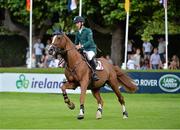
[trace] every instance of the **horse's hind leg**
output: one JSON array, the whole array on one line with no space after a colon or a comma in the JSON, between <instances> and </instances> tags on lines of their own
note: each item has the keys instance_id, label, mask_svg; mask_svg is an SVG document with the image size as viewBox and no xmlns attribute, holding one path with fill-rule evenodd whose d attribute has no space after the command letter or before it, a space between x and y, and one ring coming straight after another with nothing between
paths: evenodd
<instances>
[{"instance_id":1,"label":"horse's hind leg","mask_svg":"<svg viewBox=\"0 0 180 130\"><path fill-rule=\"evenodd\" d=\"M118 98L118 100L122 106L123 118L127 118L128 116L128 114L125 107L125 103L124 98L121 93L119 89L119 84L118 80L114 79L112 80L110 80L109 83L111 87L115 93Z\"/></svg>"},{"instance_id":2,"label":"horse's hind leg","mask_svg":"<svg viewBox=\"0 0 180 130\"><path fill-rule=\"evenodd\" d=\"M101 119L102 117L102 111L103 105L103 101L100 95L100 91L99 93L100 89L94 89L96 90L91 90L93 95L96 99L97 100L98 108L96 114L96 119Z\"/></svg>"},{"instance_id":3,"label":"horse's hind leg","mask_svg":"<svg viewBox=\"0 0 180 130\"><path fill-rule=\"evenodd\" d=\"M61 89L63 94L64 100L64 101L67 105L69 109L73 110L75 107L74 103L70 101L70 100L67 95L66 90L67 89L72 89L76 87L74 83L65 82L62 86Z\"/></svg>"}]
</instances>

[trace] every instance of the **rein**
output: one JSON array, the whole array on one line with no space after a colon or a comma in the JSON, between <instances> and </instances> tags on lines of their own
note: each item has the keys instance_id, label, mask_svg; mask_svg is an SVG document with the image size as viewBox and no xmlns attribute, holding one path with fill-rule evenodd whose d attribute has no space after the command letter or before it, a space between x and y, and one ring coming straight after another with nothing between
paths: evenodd
<instances>
[{"instance_id":1,"label":"rein","mask_svg":"<svg viewBox=\"0 0 180 130\"><path fill-rule=\"evenodd\" d=\"M67 47L63 48L63 49L58 47L53 44L52 43L52 48L54 48L55 53L58 54L62 55L63 58L66 62L68 62L68 54L67 53L72 50L74 50L74 49L78 51L75 46L74 44L72 47L71 47L67 49L65 48ZM76 70L79 66L80 68L80 64L84 61L87 62L85 58L86 57L84 57L80 54L82 56L81 59L77 60L79 59L76 59L76 63L72 66L70 67L68 63L67 63L66 68L66 70L70 72L70 74L71 72L73 76L75 74L76 76Z\"/></svg>"},{"instance_id":2,"label":"rein","mask_svg":"<svg viewBox=\"0 0 180 130\"><path fill-rule=\"evenodd\" d=\"M76 75L76 70L75 72L76 69L80 64L83 60L81 60L72 67L74 68L71 68L67 66L66 65L66 69L72 73L75 73Z\"/></svg>"},{"instance_id":3,"label":"rein","mask_svg":"<svg viewBox=\"0 0 180 130\"><path fill-rule=\"evenodd\" d=\"M59 54L63 54L67 53L67 52L72 50L75 49L77 49L73 47L69 49L63 50L65 49L61 49L52 44L52 47L55 48L55 52Z\"/></svg>"}]
</instances>

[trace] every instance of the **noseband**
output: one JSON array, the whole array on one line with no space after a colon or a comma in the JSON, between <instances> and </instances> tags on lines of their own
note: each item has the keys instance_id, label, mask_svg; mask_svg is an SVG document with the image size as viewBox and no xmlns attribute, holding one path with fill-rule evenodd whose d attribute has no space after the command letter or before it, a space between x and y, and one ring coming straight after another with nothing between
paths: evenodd
<instances>
[{"instance_id":1,"label":"noseband","mask_svg":"<svg viewBox=\"0 0 180 130\"><path fill-rule=\"evenodd\" d=\"M52 44L52 48L54 48L55 53L61 54L62 55L67 53L67 50L66 50L59 48Z\"/></svg>"}]
</instances>

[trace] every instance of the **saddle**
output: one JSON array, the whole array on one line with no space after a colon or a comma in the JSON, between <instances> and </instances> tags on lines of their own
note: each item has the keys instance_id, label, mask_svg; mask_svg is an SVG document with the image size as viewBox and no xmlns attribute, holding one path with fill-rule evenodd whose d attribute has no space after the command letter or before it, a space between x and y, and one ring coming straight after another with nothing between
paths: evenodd
<instances>
[{"instance_id":1,"label":"saddle","mask_svg":"<svg viewBox=\"0 0 180 130\"><path fill-rule=\"evenodd\" d=\"M96 65L96 69L97 71L104 70L104 68L102 62L96 58L95 57ZM92 67L87 58L86 52L85 54L81 48L79 51L81 53L85 60L87 64L91 69Z\"/></svg>"},{"instance_id":2,"label":"saddle","mask_svg":"<svg viewBox=\"0 0 180 130\"><path fill-rule=\"evenodd\" d=\"M97 62L96 70L104 70L104 68L101 61L100 60L96 60Z\"/></svg>"}]
</instances>

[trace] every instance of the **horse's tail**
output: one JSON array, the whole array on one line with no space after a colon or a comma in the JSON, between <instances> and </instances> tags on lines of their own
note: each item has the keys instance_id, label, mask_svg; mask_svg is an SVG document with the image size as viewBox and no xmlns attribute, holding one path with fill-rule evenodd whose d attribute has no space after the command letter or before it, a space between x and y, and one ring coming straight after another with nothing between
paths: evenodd
<instances>
[{"instance_id":1,"label":"horse's tail","mask_svg":"<svg viewBox=\"0 0 180 130\"><path fill-rule=\"evenodd\" d=\"M126 90L130 92L135 92L137 90L137 86L136 86L134 81L125 73L117 66L114 66L114 70L116 71L118 81L123 85L123 88L124 86Z\"/></svg>"}]
</instances>

